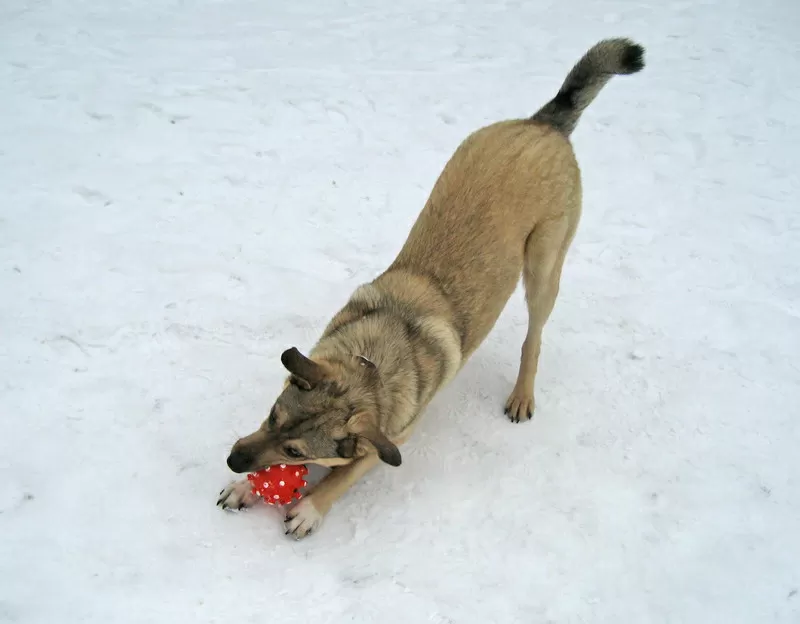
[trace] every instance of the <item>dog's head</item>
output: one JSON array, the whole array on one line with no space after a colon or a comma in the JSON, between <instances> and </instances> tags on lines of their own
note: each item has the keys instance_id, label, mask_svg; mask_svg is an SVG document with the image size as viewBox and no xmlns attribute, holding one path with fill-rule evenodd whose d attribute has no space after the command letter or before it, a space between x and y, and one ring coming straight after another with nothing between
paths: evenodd
<instances>
[{"instance_id":1,"label":"dog's head","mask_svg":"<svg viewBox=\"0 0 800 624\"><path fill-rule=\"evenodd\" d=\"M268 417L257 431L240 439L234 445L226 462L232 471L239 473L249 472L277 464L314 464L329 466L348 464L373 446L382 461L397 467L402 462L399 450L380 430L377 423L377 395L380 379L374 366L363 358L355 357L342 361L312 360L301 354L295 347L282 353L281 361L290 374L284 389L272 407Z\"/></svg>"}]
</instances>

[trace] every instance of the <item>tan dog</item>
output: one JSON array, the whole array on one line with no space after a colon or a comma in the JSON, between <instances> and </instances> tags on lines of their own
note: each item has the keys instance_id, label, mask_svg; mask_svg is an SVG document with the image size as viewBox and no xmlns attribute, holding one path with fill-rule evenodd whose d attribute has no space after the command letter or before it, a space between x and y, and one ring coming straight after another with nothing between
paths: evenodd
<instances>
[{"instance_id":1,"label":"tan dog","mask_svg":"<svg viewBox=\"0 0 800 624\"><path fill-rule=\"evenodd\" d=\"M557 297L564 259L578 225L581 209L580 173L568 138L581 114L613 75L635 73L643 67L643 48L625 39L609 39L596 44L572 69L556 97L529 119L505 121L477 130L462 143L446 165L400 253L388 269L374 281L357 289L345 307L334 317L307 358L294 348L283 353L281 360L290 375L267 420L257 431L235 442L227 462L234 472L243 473L278 463L312 463L333 467L330 473L286 515L287 532L300 539L318 527L334 502L380 460L396 467L402 462L398 446L407 440L421 412L439 389L452 379L492 329L522 275L530 319L516 384L504 407L513 423L530 419L534 408L534 385L543 329ZM245 479L223 489L218 504L225 508L244 508L256 501Z\"/></svg>"}]
</instances>

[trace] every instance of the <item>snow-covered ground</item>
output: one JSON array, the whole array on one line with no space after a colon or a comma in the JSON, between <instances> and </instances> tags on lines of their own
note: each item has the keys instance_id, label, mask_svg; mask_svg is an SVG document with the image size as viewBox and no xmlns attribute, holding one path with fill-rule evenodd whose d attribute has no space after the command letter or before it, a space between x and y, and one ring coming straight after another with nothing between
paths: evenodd
<instances>
[{"instance_id":1,"label":"snow-covered ground","mask_svg":"<svg viewBox=\"0 0 800 624\"><path fill-rule=\"evenodd\" d=\"M743 623L800 622L800 216L800 79L800 4L788 0L491 2L443 0L378 1L6 0L0 11L0 622L38 623L312 622ZM277 510L263 507L241 514L222 513L213 503L230 476L224 461L231 442L261 421L285 376L277 356L291 344L306 350L355 286L380 272L396 253L446 159L466 133L492 120L529 115L553 95L573 62L599 38L631 35L646 46L648 67L638 76L615 79L586 113L573 138L585 181L585 215L566 267L561 296L545 333L535 422L511 426L500 409L513 383L527 317L519 292L466 369L431 406L398 469L380 467L342 499L319 533L299 543L286 539Z\"/></svg>"}]
</instances>

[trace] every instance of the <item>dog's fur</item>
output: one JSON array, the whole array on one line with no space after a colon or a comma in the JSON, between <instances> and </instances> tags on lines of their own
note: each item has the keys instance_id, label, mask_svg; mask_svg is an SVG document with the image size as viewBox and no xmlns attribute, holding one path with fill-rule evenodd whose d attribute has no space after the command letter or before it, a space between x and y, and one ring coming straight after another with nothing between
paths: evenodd
<instances>
[{"instance_id":1,"label":"dog's fur","mask_svg":"<svg viewBox=\"0 0 800 624\"><path fill-rule=\"evenodd\" d=\"M580 172L568 138L585 108L613 75L635 73L643 67L643 49L625 38L598 42L574 67L555 98L529 119L498 122L473 133L459 146L443 170L398 256L386 271L370 283L357 289L343 309L333 318L307 357L292 347L281 356L290 376L261 429L235 442L227 462L239 474L277 463L316 463L333 469L287 516L287 532L300 539L317 527L334 502L380 460L396 467L402 460L397 446L407 440L423 408L444 385L452 379L492 329L522 275L530 319L516 384L504 407L513 423L530 419L534 409L534 385L543 327L554 307L564 259L578 225L581 209ZM241 508L255 502L246 480L232 484L221 493L219 504L225 508Z\"/></svg>"}]
</instances>

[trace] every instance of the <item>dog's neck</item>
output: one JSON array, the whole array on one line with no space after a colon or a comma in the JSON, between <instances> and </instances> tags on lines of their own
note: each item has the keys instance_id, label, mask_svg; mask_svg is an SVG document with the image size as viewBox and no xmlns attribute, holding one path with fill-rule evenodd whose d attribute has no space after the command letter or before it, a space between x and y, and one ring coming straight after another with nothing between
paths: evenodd
<instances>
[{"instance_id":1,"label":"dog's neck","mask_svg":"<svg viewBox=\"0 0 800 624\"><path fill-rule=\"evenodd\" d=\"M414 359L408 348L407 330L402 322L390 315L377 315L373 310L366 313L347 315L343 323L335 318L312 351L312 355L323 359L344 360L356 357L363 367L372 369L381 381L373 390L376 403L382 419L390 419L394 423L405 423L415 417L427 396L422 396L417 377L409 369L408 363ZM390 435L397 432L385 431Z\"/></svg>"}]
</instances>

